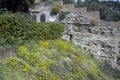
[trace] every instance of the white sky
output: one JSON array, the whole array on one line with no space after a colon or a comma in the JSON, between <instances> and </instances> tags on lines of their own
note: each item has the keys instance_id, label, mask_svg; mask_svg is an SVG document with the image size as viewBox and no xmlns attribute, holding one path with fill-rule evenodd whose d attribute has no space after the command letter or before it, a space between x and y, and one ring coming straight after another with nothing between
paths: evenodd
<instances>
[{"instance_id":1,"label":"white sky","mask_svg":"<svg viewBox=\"0 0 120 80\"><path fill-rule=\"evenodd\" d=\"M110 1L108 0L98 0L101 1ZM73 0L76 2L77 2L77 0ZM118 0L114 0L112 1L116 1ZM85 0L80 0L83 1ZM120 0L119 0L119 1L120 1Z\"/></svg>"}]
</instances>

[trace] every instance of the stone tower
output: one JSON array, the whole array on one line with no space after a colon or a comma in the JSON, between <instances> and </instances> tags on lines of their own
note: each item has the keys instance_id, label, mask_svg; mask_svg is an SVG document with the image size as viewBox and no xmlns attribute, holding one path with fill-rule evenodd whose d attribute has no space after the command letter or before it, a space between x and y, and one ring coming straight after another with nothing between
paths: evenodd
<instances>
[{"instance_id":1,"label":"stone tower","mask_svg":"<svg viewBox=\"0 0 120 80\"><path fill-rule=\"evenodd\" d=\"M56 4L63 5L63 0L58 0L54 2L58 3Z\"/></svg>"}]
</instances>

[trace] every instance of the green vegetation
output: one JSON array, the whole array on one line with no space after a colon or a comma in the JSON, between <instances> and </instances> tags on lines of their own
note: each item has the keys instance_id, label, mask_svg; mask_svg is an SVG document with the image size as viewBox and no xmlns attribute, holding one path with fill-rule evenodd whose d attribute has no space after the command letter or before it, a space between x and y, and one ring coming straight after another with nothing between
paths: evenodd
<instances>
[{"instance_id":1,"label":"green vegetation","mask_svg":"<svg viewBox=\"0 0 120 80\"><path fill-rule=\"evenodd\" d=\"M109 76L109 72L105 72L104 68L105 68L104 64L100 62L92 55L89 52L85 51L84 51L80 48L72 44L62 40L58 39L59 40L35 41L30 41L21 46L18 47L16 51L16 56L9 57L5 57L4 61L0 63L0 72L1 72L0 76L2 80L85 80L83 79L89 80L87 79L96 80L115 80L119 79L119 76L114 75L116 74L112 74L111 75L112 71ZM114 71L111 67L110 69ZM108 68L107 70L109 70ZM3 75L5 76L2 76Z\"/></svg>"},{"instance_id":2,"label":"green vegetation","mask_svg":"<svg viewBox=\"0 0 120 80\"><path fill-rule=\"evenodd\" d=\"M55 5L57 6L52 7L52 14L56 14L60 12L60 9L63 8L59 5Z\"/></svg>"},{"instance_id":3,"label":"green vegetation","mask_svg":"<svg viewBox=\"0 0 120 80\"><path fill-rule=\"evenodd\" d=\"M18 13L14 13L14 14L7 12L9 13L5 13L1 15L0 16L0 27L1 25L0 30L0 45L9 44L15 45L17 44L21 44L26 41L28 40L35 39L43 40L52 39L56 39L61 37L63 29L63 25L56 23L37 23L33 21L30 17L30 16L24 14Z\"/></svg>"},{"instance_id":4,"label":"green vegetation","mask_svg":"<svg viewBox=\"0 0 120 80\"><path fill-rule=\"evenodd\" d=\"M50 3L54 1L52 0L41 0L41 2L49 2Z\"/></svg>"},{"instance_id":5,"label":"green vegetation","mask_svg":"<svg viewBox=\"0 0 120 80\"><path fill-rule=\"evenodd\" d=\"M94 26L98 26L98 23L95 19L91 19L91 25Z\"/></svg>"},{"instance_id":6,"label":"green vegetation","mask_svg":"<svg viewBox=\"0 0 120 80\"><path fill-rule=\"evenodd\" d=\"M28 12L29 11L29 7L35 6L34 5L34 0L0 0L0 9L4 8L4 9L14 12Z\"/></svg>"},{"instance_id":7,"label":"green vegetation","mask_svg":"<svg viewBox=\"0 0 120 80\"><path fill-rule=\"evenodd\" d=\"M67 4L74 3L74 0L63 0L64 4Z\"/></svg>"}]
</instances>

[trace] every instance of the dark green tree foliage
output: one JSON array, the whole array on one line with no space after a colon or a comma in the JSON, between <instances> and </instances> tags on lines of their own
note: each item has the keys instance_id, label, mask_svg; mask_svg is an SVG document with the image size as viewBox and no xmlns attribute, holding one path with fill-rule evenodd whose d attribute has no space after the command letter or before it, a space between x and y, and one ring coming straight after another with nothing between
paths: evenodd
<instances>
[{"instance_id":1,"label":"dark green tree foliage","mask_svg":"<svg viewBox=\"0 0 120 80\"><path fill-rule=\"evenodd\" d=\"M41 0L41 2L49 2L56 1L60 1L58 0Z\"/></svg>"},{"instance_id":2,"label":"dark green tree foliage","mask_svg":"<svg viewBox=\"0 0 120 80\"><path fill-rule=\"evenodd\" d=\"M28 12L29 8L30 7L34 5L34 0L0 0L0 8L4 8L10 11L15 12Z\"/></svg>"},{"instance_id":3,"label":"dark green tree foliage","mask_svg":"<svg viewBox=\"0 0 120 80\"><path fill-rule=\"evenodd\" d=\"M100 2L99 0L85 0L85 2L79 2L82 0L79 0L77 4L75 4L79 7L87 7L88 11L97 11L95 10L100 11L100 18L106 21L120 21L120 2L116 1L118 2L112 1L104 1Z\"/></svg>"},{"instance_id":4,"label":"dark green tree foliage","mask_svg":"<svg viewBox=\"0 0 120 80\"><path fill-rule=\"evenodd\" d=\"M63 0L64 4L67 4L74 3L74 0Z\"/></svg>"}]
</instances>

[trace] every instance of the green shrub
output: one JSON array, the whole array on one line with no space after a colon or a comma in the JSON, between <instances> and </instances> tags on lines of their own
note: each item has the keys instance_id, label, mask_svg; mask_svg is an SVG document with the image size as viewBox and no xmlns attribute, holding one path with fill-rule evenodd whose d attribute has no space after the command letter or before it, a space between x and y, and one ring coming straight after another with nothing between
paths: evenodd
<instances>
[{"instance_id":1,"label":"green shrub","mask_svg":"<svg viewBox=\"0 0 120 80\"><path fill-rule=\"evenodd\" d=\"M38 23L36 27L35 27L33 31L35 35L36 37L37 35L37 39L38 38L42 40L55 39L59 38L63 35L62 34L64 28L62 24L54 23L49 22L45 23ZM32 36L33 38L34 36L34 35Z\"/></svg>"},{"instance_id":2,"label":"green shrub","mask_svg":"<svg viewBox=\"0 0 120 80\"><path fill-rule=\"evenodd\" d=\"M18 46L17 55L23 59L31 65L33 66L38 64L39 63L39 59L40 59L39 55L35 53L36 54L32 54L29 52L28 51L24 46L20 46L19 48Z\"/></svg>"},{"instance_id":3,"label":"green shrub","mask_svg":"<svg viewBox=\"0 0 120 80\"><path fill-rule=\"evenodd\" d=\"M43 40L44 39L53 39L60 38L60 37L62 34L63 29L63 25L56 23L37 23L32 20L28 15L20 13L4 13L6 14L1 14L0 17L0 45L8 44L15 45L13 44L17 45L16 44L18 45L26 41L26 40L37 39Z\"/></svg>"},{"instance_id":4,"label":"green shrub","mask_svg":"<svg viewBox=\"0 0 120 80\"><path fill-rule=\"evenodd\" d=\"M28 36L27 36L29 33L31 29L34 25L32 24L34 23L30 17L30 16L27 15L22 13L13 13L15 14L8 12L7 13L1 14L0 17L0 44L2 44L3 46L4 43L9 44L15 44L21 42L23 40L29 39L28 38Z\"/></svg>"},{"instance_id":5,"label":"green shrub","mask_svg":"<svg viewBox=\"0 0 120 80\"><path fill-rule=\"evenodd\" d=\"M55 5L57 6L52 7L52 14L56 14L60 12L58 11L60 11L62 7L59 5Z\"/></svg>"},{"instance_id":6,"label":"green shrub","mask_svg":"<svg viewBox=\"0 0 120 80\"><path fill-rule=\"evenodd\" d=\"M92 19L91 22L91 26L98 26L98 22L94 19Z\"/></svg>"},{"instance_id":7,"label":"green shrub","mask_svg":"<svg viewBox=\"0 0 120 80\"><path fill-rule=\"evenodd\" d=\"M9 66L2 64L0 68L0 73L1 77L0 75L0 80L29 80L30 76L31 75L27 75L30 74L25 72L20 71L19 72L17 68L16 70L12 68ZM19 70L20 70L20 69L19 68Z\"/></svg>"}]
</instances>

